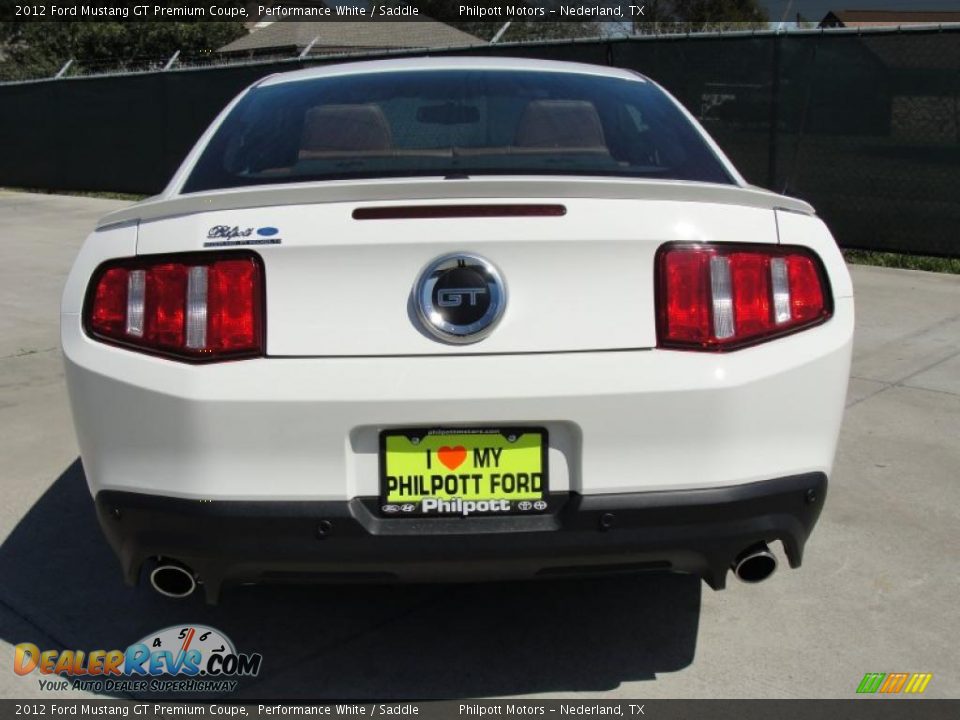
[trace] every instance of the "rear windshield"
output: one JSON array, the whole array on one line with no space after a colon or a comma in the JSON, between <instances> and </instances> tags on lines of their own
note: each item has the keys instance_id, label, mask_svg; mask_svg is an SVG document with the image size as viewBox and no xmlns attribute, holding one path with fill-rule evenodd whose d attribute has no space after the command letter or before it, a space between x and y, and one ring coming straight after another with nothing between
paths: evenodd
<instances>
[{"instance_id":1,"label":"rear windshield","mask_svg":"<svg viewBox=\"0 0 960 720\"><path fill-rule=\"evenodd\" d=\"M188 192L263 184L378 177L504 175L599 175L730 183L734 180L687 118L663 92L649 82L571 73L488 70L448 70L367 73L289 82L253 89L237 104L205 148L182 190Z\"/></svg>"}]
</instances>

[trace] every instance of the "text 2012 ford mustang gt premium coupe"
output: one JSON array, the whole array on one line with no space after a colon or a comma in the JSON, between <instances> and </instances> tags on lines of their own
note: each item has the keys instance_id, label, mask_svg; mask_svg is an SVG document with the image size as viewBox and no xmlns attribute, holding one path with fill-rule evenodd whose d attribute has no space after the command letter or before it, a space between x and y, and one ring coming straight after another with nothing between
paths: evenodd
<instances>
[{"instance_id":1,"label":"text 2012 ford mustang gt premium coupe","mask_svg":"<svg viewBox=\"0 0 960 720\"><path fill-rule=\"evenodd\" d=\"M824 502L844 405L854 317L851 281L835 242L808 204L749 186L695 120L657 84L633 72L575 64L443 57L337 65L267 77L234 99L203 136L161 195L105 217L83 247L65 286L61 343L83 464L101 524L130 584L145 572L159 591L181 597L200 584L213 602L225 584L255 581L368 581L506 578L661 569L694 573L720 589L731 566L743 580L762 580L776 567L767 544L778 540L795 568Z\"/></svg>"}]
</instances>

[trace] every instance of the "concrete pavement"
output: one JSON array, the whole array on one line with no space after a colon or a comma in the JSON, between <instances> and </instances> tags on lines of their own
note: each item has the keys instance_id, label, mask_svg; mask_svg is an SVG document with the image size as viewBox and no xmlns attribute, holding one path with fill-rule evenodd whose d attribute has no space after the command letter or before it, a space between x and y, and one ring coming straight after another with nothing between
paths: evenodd
<instances>
[{"instance_id":1,"label":"concrete pavement","mask_svg":"<svg viewBox=\"0 0 960 720\"><path fill-rule=\"evenodd\" d=\"M29 641L45 647L121 648L154 630L178 623L205 623L224 630L242 650L264 653L264 673L243 687L239 697L271 698L480 697L523 695L652 699L662 697L850 697L865 671L934 672L927 697L960 697L955 648L960 644L960 317L960 277L854 266L858 318L853 373L837 462L826 507L799 571L783 570L758 587L732 582L719 594L684 576L649 576L541 583L411 587L238 588L227 593L221 606L209 609L196 597L176 603L122 584L117 564L99 533L79 465L57 348L59 292L76 250L97 217L124 202L0 192L0 486L5 500L0 511L0 698L55 697L39 691L36 678L18 678L12 671L12 644Z\"/></svg>"}]
</instances>

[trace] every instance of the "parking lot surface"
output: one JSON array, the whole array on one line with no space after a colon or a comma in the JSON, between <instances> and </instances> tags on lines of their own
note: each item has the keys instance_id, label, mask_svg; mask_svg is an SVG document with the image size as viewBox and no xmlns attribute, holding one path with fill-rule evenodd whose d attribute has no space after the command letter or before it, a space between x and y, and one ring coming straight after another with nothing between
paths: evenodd
<instances>
[{"instance_id":1,"label":"parking lot surface","mask_svg":"<svg viewBox=\"0 0 960 720\"><path fill-rule=\"evenodd\" d=\"M757 587L730 580L728 590L715 593L688 576L654 575L529 583L378 587L242 587L226 592L219 607L206 607L198 594L184 601L168 601L145 587L124 587L117 563L100 534L84 481L68 407L58 343L58 297L75 253L98 217L124 202L0 191L0 494L0 697L79 697L79 693L41 693L36 674L18 678L12 670L13 644L31 641L42 648L121 649L151 632L180 623L205 623L226 632L242 652L261 652L265 663L258 679L243 683L235 699L411 698L521 696L642 699L667 697L850 698L865 672L933 672L928 697L960 697L956 657L960 635L960 276L853 266L858 315L853 369L844 425L826 507L798 571L782 570Z\"/></svg>"}]
</instances>

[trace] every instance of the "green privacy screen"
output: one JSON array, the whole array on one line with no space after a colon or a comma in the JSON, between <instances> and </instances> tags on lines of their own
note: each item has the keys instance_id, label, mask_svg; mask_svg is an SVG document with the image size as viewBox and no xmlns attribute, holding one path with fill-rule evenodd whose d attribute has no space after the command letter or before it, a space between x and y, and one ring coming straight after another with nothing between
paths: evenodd
<instances>
[{"instance_id":1,"label":"green privacy screen","mask_svg":"<svg viewBox=\"0 0 960 720\"><path fill-rule=\"evenodd\" d=\"M646 38L481 47L450 54L495 55L577 61L634 69L665 85L707 128L750 182L813 202L843 247L960 256L960 28L860 33L842 31L773 34ZM203 130L228 101L251 82L270 74L335 60L314 59L125 75L66 79L0 85L0 186L152 193L160 191Z\"/></svg>"}]
</instances>

